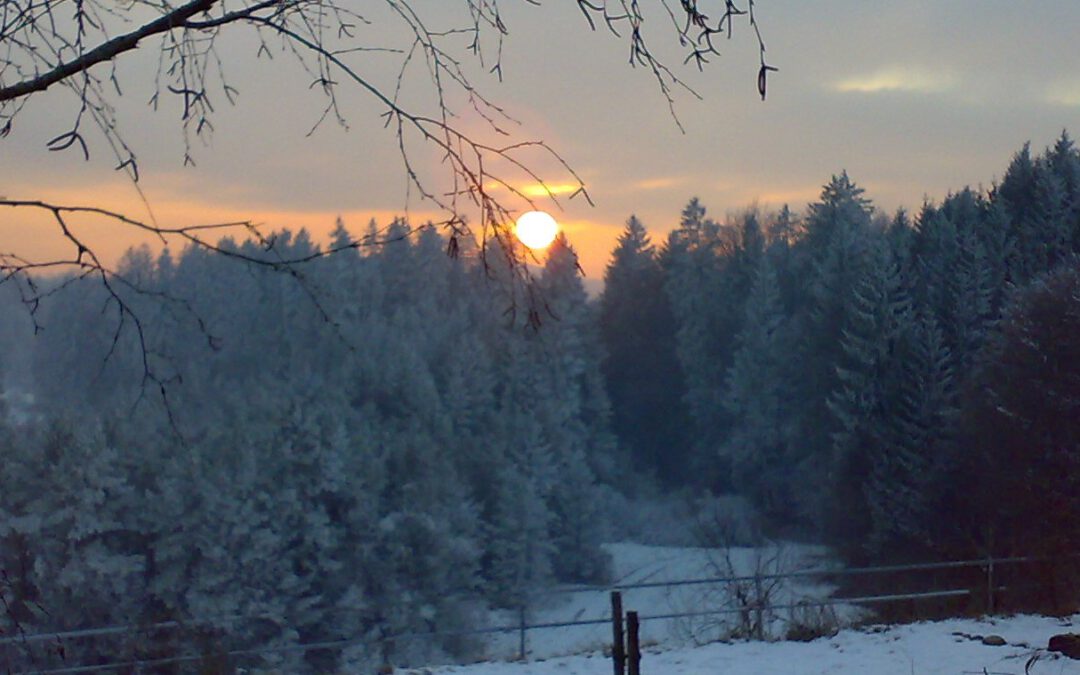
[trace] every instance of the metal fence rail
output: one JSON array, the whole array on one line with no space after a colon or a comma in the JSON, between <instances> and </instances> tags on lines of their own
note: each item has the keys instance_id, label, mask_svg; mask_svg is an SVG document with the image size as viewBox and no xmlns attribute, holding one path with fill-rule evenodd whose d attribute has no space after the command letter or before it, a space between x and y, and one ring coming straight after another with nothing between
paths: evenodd
<instances>
[{"instance_id":1,"label":"metal fence rail","mask_svg":"<svg viewBox=\"0 0 1080 675\"><path fill-rule=\"evenodd\" d=\"M533 597L556 596L570 593L623 591L656 588L674 588L698 585L722 586L742 583L804 578L829 578L846 576L974 568L987 570L989 596L1011 588L993 585L995 566L1050 561L1056 559L1021 556L869 567L809 569L783 573L721 576L621 584L596 587L561 587L537 594ZM409 640L519 633L522 647L520 657L526 658L524 647L527 632L533 630L611 624L613 618L610 612L600 617L550 622L528 623L523 620L513 625L492 626L469 629L403 633L375 638L369 636L316 641L305 643L231 650L219 653L215 656L238 657L338 649L368 642L380 643ZM811 599L791 603L750 605L734 608L640 615L641 622L739 614L750 611L765 612L843 605L864 605L913 600L953 598L970 596L975 592L972 588L931 590L919 592ZM172 620L146 624L131 624L22 635L0 639L0 646L24 645L46 642L60 644L64 640L78 640L118 635L146 633L251 621L270 618L266 615L208 617L186 621ZM101 664L72 666L24 671L26 674L54 675L95 672L196 662L207 657L202 654L189 654L146 660L130 660Z\"/></svg>"},{"instance_id":2,"label":"metal fence rail","mask_svg":"<svg viewBox=\"0 0 1080 675\"><path fill-rule=\"evenodd\" d=\"M903 565L844 568L820 568L781 573L772 573L753 575L704 577L678 580L616 584L598 587L581 586L571 587L561 587L547 591L545 595L566 594L588 591L623 591L636 589L734 583L753 581L780 580L791 578L811 578L865 575L877 573L984 567L990 564L1008 564L1026 562L1046 561L1051 559L1030 557L1009 557L1007 558L989 558Z\"/></svg>"}]
</instances>

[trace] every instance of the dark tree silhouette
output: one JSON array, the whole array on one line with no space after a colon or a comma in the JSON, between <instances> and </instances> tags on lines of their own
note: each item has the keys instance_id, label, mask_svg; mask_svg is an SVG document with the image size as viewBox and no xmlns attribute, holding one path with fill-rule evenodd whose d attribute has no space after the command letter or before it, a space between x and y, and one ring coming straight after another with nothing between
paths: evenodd
<instances>
[{"instance_id":1,"label":"dark tree silhouette","mask_svg":"<svg viewBox=\"0 0 1080 675\"><path fill-rule=\"evenodd\" d=\"M972 448L968 466L976 486L971 507L983 523L983 534L1000 553L1016 551L1073 551L1080 536L1076 518L1080 512L1077 479L1080 462L1080 266L1072 263L1042 277L1015 296L985 354L982 372L968 394L967 424Z\"/></svg>"}]
</instances>

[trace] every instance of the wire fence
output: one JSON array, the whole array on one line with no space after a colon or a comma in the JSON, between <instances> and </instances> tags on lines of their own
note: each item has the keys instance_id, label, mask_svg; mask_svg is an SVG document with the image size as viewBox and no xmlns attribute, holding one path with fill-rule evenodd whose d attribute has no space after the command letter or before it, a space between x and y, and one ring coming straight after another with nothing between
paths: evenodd
<instances>
[{"instance_id":1,"label":"wire fence","mask_svg":"<svg viewBox=\"0 0 1080 675\"><path fill-rule=\"evenodd\" d=\"M1016 584L1005 585L995 582L1003 567L1028 563L1052 562L1057 559L1027 557L987 558L982 559L854 568L823 568L741 575L722 575L672 580L614 584L606 586L574 586L549 589L531 596L537 598L580 593L630 592L647 589L671 589L695 586L712 586L722 590L737 585L797 579L824 580L861 576L921 572L978 569L985 580L985 587L942 588L895 593L806 598L793 602L770 602L757 598L744 599L739 606L723 606L709 609L638 615L641 622L681 620L730 615L744 615L748 612L773 613L784 611L841 606L859 607L892 603L969 598L985 592L985 610L992 614L995 596L1018 589ZM279 654L337 650L367 643L391 643L412 640L435 640L457 637L473 637L516 633L519 639L518 659L527 659L528 632L559 628L611 625L613 618L611 611L599 616L561 621L527 622L523 606L517 623L466 629L438 630L323 640L292 644L236 649L214 653L215 657L233 659ZM180 631L201 626L218 626L269 619L268 615L206 617L188 621L169 620L146 624L119 625L63 631L18 635L0 638L0 648L45 644L62 645L66 642L122 635L142 635L167 631ZM55 675L70 673L130 671L204 661L208 656L203 653L189 653L158 658L118 660L114 662L50 667L19 671L26 674Z\"/></svg>"}]
</instances>

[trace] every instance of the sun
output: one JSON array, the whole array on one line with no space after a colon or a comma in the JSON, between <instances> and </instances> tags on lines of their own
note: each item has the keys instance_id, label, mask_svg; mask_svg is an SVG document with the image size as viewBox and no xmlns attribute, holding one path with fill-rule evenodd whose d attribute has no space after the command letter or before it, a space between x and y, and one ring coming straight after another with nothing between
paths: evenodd
<instances>
[{"instance_id":1,"label":"sun","mask_svg":"<svg viewBox=\"0 0 1080 675\"><path fill-rule=\"evenodd\" d=\"M521 215L516 222L516 234L520 241L532 249L542 249L548 247L558 234L559 226L553 217L544 211L530 211Z\"/></svg>"}]
</instances>

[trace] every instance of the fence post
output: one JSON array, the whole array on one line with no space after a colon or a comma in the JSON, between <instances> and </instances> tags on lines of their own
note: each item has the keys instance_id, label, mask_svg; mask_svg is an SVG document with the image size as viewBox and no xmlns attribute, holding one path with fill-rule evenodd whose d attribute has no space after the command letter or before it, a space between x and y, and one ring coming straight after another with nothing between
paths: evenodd
<instances>
[{"instance_id":1,"label":"fence post","mask_svg":"<svg viewBox=\"0 0 1080 675\"><path fill-rule=\"evenodd\" d=\"M611 601L612 615L613 640L612 647L612 656L614 668L614 675L625 675L625 670L626 658L624 644L623 621L623 615L621 593L618 591L612 591L610 597Z\"/></svg>"},{"instance_id":2,"label":"fence post","mask_svg":"<svg viewBox=\"0 0 1080 675\"><path fill-rule=\"evenodd\" d=\"M627 614L627 631L628 661L629 666L628 675L640 675L640 663L641 659L639 637L639 620L638 613L630 610Z\"/></svg>"},{"instance_id":3,"label":"fence post","mask_svg":"<svg viewBox=\"0 0 1080 675\"><path fill-rule=\"evenodd\" d=\"M526 661L526 608L525 603L523 600L519 606L519 657L522 662Z\"/></svg>"},{"instance_id":4,"label":"fence post","mask_svg":"<svg viewBox=\"0 0 1080 675\"><path fill-rule=\"evenodd\" d=\"M753 640L764 641L764 616L766 607L762 580L760 572L755 572L754 579L754 596L753 600L754 612L754 625L751 627Z\"/></svg>"},{"instance_id":5,"label":"fence post","mask_svg":"<svg viewBox=\"0 0 1080 675\"><path fill-rule=\"evenodd\" d=\"M995 603L994 590L994 560L991 554L988 552L987 561L987 614L993 615Z\"/></svg>"}]
</instances>

